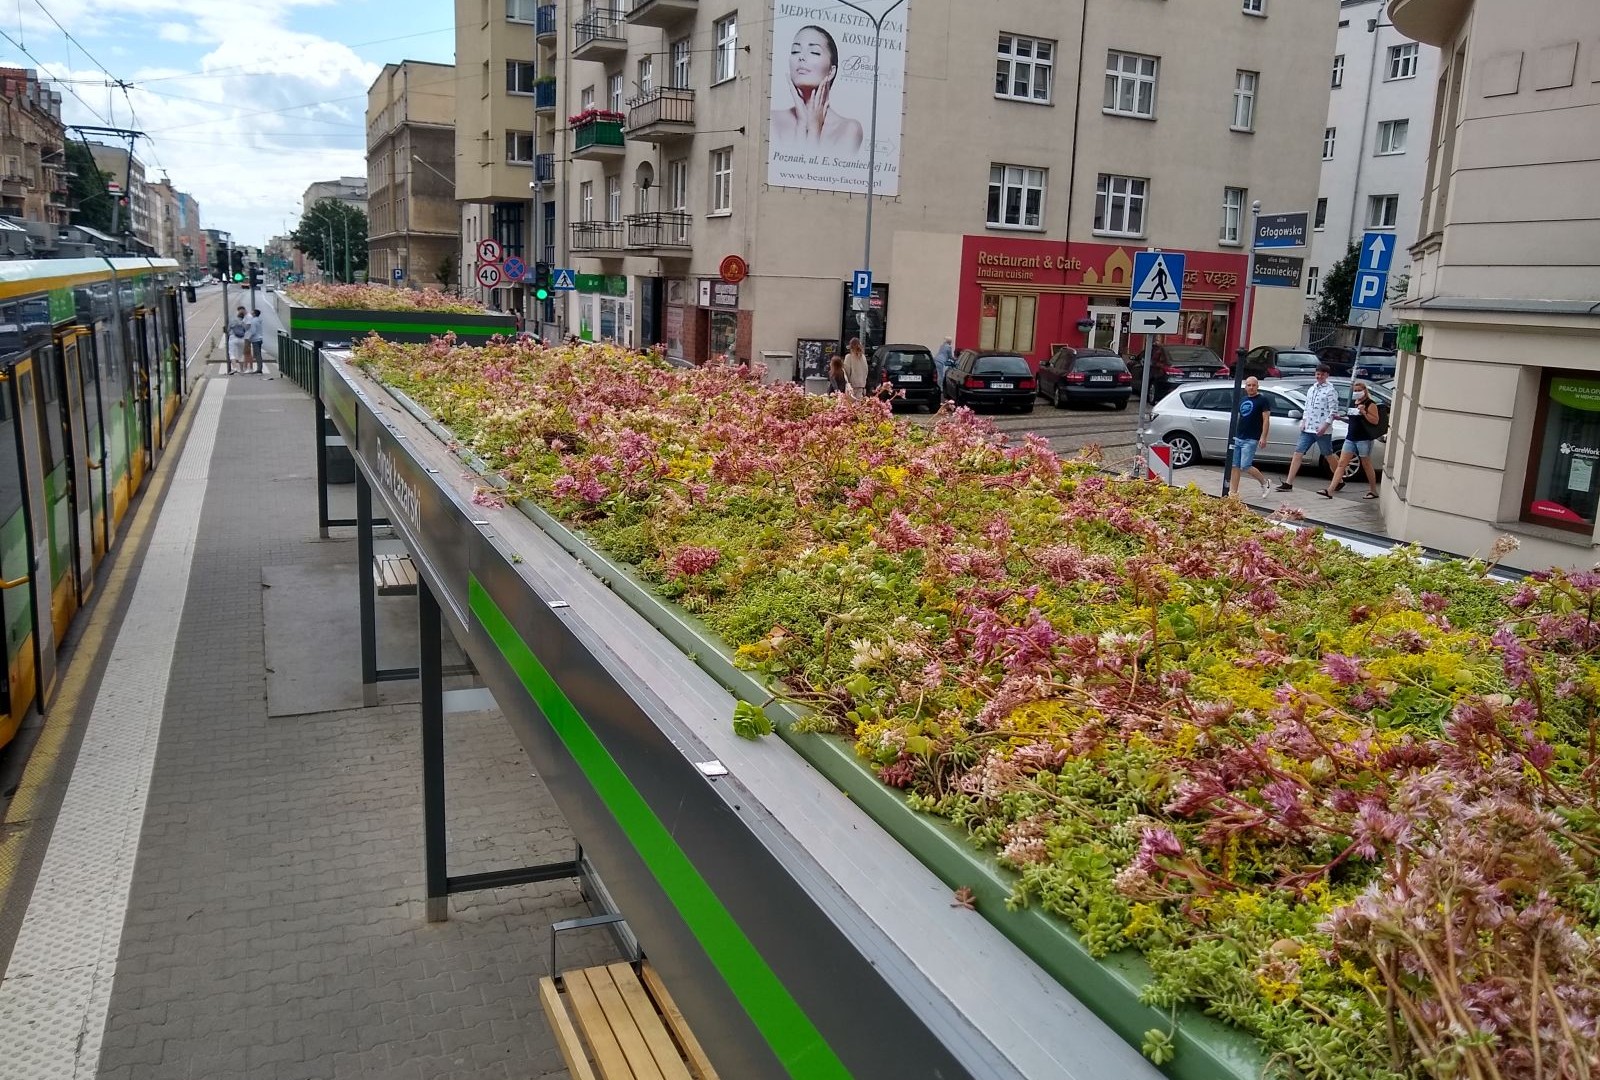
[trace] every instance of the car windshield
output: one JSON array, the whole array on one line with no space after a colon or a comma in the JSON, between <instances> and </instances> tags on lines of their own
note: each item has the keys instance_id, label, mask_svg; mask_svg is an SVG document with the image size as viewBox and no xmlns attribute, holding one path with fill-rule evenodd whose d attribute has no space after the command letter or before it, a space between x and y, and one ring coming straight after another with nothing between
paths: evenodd
<instances>
[{"instance_id":1,"label":"car windshield","mask_svg":"<svg viewBox=\"0 0 1600 1080\"><path fill-rule=\"evenodd\" d=\"M891 374L903 372L914 373L931 373L934 369L932 354L921 350L892 350L885 353L883 359L884 370Z\"/></svg>"},{"instance_id":2,"label":"car windshield","mask_svg":"<svg viewBox=\"0 0 1600 1080\"><path fill-rule=\"evenodd\" d=\"M973 373L977 375L1030 376L1032 371L1026 360L1017 355L994 355L977 357L974 364Z\"/></svg>"},{"instance_id":3,"label":"car windshield","mask_svg":"<svg viewBox=\"0 0 1600 1080\"><path fill-rule=\"evenodd\" d=\"M1189 366L1196 365L1205 365L1215 367L1221 367L1221 360L1211 349L1201 346L1167 346L1165 350L1167 358L1173 364Z\"/></svg>"},{"instance_id":4,"label":"car windshield","mask_svg":"<svg viewBox=\"0 0 1600 1080\"><path fill-rule=\"evenodd\" d=\"M1309 352L1287 351L1279 351L1277 358L1277 366L1281 368L1288 367L1302 368L1307 367L1313 369L1322 362L1315 354Z\"/></svg>"},{"instance_id":5,"label":"car windshield","mask_svg":"<svg viewBox=\"0 0 1600 1080\"><path fill-rule=\"evenodd\" d=\"M1087 355L1080 355L1074 360L1071 370L1083 373L1118 373L1127 369L1120 357L1110 353L1098 353Z\"/></svg>"}]
</instances>

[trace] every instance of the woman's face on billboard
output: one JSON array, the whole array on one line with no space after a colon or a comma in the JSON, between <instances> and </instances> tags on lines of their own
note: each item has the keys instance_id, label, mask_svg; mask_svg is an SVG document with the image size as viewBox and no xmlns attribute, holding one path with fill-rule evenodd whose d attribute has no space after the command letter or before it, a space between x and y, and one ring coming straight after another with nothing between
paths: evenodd
<instances>
[{"instance_id":1,"label":"woman's face on billboard","mask_svg":"<svg viewBox=\"0 0 1600 1080\"><path fill-rule=\"evenodd\" d=\"M836 68L829 42L824 34L814 28L806 27L798 33L791 47L790 66L791 80L796 87L814 89L827 83L835 73Z\"/></svg>"}]
</instances>

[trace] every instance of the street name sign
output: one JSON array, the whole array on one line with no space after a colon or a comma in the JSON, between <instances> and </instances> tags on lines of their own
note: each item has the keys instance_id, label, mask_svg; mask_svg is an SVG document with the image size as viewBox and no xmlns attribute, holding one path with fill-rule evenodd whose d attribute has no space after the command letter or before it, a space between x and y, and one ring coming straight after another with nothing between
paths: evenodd
<instances>
[{"instance_id":1,"label":"street name sign","mask_svg":"<svg viewBox=\"0 0 1600 1080\"><path fill-rule=\"evenodd\" d=\"M1262 215L1257 219L1253 246L1258 249L1292 248L1305 246L1307 239L1308 214L1303 212Z\"/></svg>"},{"instance_id":2,"label":"street name sign","mask_svg":"<svg viewBox=\"0 0 1600 1080\"><path fill-rule=\"evenodd\" d=\"M1254 261L1254 272L1252 283L1257 286L1295 288L1300 286L1304 260L1298 257L1270 254L1256 254Z\"/></svg>"}]
</instances>

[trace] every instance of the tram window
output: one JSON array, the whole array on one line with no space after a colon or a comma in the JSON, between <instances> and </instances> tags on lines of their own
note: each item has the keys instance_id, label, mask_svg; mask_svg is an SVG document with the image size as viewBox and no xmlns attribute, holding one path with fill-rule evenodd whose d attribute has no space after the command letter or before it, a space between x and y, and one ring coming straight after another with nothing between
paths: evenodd
<instances>
[{"instance_id":1,"label":"tram window","mask_svg":"<svg viewBox=\"0 0 1600 1080\"><path fill-rule=\"evenodd\" d=\"M44 463L46 475L65 459L65 455L60 411L61 393L58 369L52 357L39 353L36 357L36 370L41 374L40 382L44 401L43 424L47 439L48 460Z\"/></svg>"},{"instance_id":2,"label":"tram window","mask_svg":"<svg viewBox=\"0 0 1600 1080\"><path fill-rule=\"evenodd\" d=\"M0 306L0 355L9 356L22 351L24 337L21 307L16 302Z\"/></svg>"}]
</instances>

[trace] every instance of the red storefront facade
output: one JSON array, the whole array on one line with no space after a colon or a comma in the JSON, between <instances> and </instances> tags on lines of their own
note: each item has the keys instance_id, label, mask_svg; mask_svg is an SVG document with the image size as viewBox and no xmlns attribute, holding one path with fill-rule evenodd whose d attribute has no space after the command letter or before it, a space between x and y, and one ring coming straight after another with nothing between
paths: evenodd
<instances>
[{"instance_id":1,"label":"red storefront facade","mask_svg":"<svg viewBox=\"0 0 1600 1080\"><path fill-rule=\"evenodd\" d=\"M1133 254L1146 246L1141 243L1118 245L1069 243L989 235L969 235L964 238L957 320L956 347L1016 350L1037 366L1056 345L1108 347L1126 356L1143 348L1144 338L1129 332L1128 303ZM1184 250L1186 259L1180 332L1157 340L1209 346L1222 357L1232 356L1242 335L1238 317L1247 265L1245 255Z\"/></svg>"}]
</instances>

